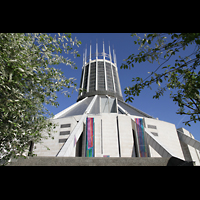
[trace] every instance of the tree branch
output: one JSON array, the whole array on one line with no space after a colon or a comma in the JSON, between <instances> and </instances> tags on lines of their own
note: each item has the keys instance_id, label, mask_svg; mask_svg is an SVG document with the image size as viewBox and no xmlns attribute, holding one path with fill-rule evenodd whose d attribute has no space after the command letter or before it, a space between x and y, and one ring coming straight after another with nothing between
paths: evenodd
<instances>
[{"instance_id":1,"label":"tree branch","mask_svg":"<svg viewBox=\"0 0 200 200\"><path fill-rule=\"evenodd\" d=\"M195 111L197 110L189 106L184 103L182 103L182 104L190 109L194 110ZM195 112L195 114L196 114L196 113Z\"/></svg>"},{"instance_id":2,"label":"tree branch","mask_svg":"<svg viewBox=\"0 0 200 200\"><path fill-rule=\"evenodd\" d=\"M193 105L194 103L196 107L200 114L200 110L198 106L192 98L188 98L193 102Z\"/></svg>"},{"instance_id":3,"label":"tree branch","mask_svg":"<svg viewBox=\"0 0 200 200\"><path fill-rule=\"evenodd\" d=\"M170 57L159 66L153 73L154 73L165 63L170 59L172 55L170 55ZM151 74L146 78L145 77L144 81L148 79L152 74Z\"/></svg>"}]
</instances>

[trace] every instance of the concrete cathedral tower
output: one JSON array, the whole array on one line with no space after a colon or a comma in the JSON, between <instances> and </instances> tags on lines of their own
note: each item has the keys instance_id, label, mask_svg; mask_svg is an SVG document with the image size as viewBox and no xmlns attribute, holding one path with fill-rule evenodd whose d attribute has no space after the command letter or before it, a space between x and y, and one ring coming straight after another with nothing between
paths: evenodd
<instances>
[{"instance_id":1,"label":"concrete cathedral tower","mask_svg":"<svg viewBox=\"0 0 200 200\"><path fill-rule=\"evenodd\" d=\"M100 95L109 95L113 97L115 97L121 100L123 100L118 73L116 59L116 55L113 48L113 55L111 55L111 50L109 44L109 54L105 53L104 41L103 44L103 51L102 53L98 53L98 45L96 42L96 52L95 54L91 54L91 43L90 46L90 52L88 58L87 55L87 49L86 49L84 54L83 55L83 61L82 74L81 79L80 86L83 90L79 96L78 101L84 98L89 96Z\"/></svg>"},{"instance_id":2,"label":"concrete cathedral tower","mask_svg":"<svg viewBox=\"0 0 200 200\"><path fill-rule=\"evenodd\" d=\"M37 156L70 157L164 157L175 157L187 161L195 161L198 166L200 163L200 142L194 139L191 133L184 128L176 129L174 124L156 119L149 115L124 102L119 79L116 56L114 49L111 51L110 44L108 53L105 52L104 41L103 44L103 52L98 52L98 45L96 42L96 47L93 47L96 51L92 54L92 45L90 44L88 56L86 48L83 54L83 59L82 74L80 82L80 88L82 88L76 103L55 115L52 121L58 124L54 134L54 140L50 139L44 140L40 143L34 145L33 151ZM46 146L51 149L47 150Z\"/></svg>"}]
</instances>

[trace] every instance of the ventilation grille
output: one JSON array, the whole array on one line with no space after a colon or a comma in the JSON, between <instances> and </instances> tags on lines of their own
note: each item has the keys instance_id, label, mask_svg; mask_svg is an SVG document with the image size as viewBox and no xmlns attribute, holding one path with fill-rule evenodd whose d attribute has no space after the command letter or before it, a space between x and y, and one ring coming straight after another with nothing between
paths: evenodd
<instances>
[{"instance_id":1,"label":"ventilation grille","mask_svg":"<svg viewBox=\"0 0 200 200\"><path fill-rule=\"evenodd\" d=\"M59 139L59 143L63 143L67 141L67 139Z\"/></svg>"},{"instance_id":2,"label":"ventilation grille","mask_svg":"<svg viewBox=\"0 0 200 200\"><path fill-rule=\"evenodd\" d=\"M156 132L151 132L154 136L158 136L158 133Z\"/></svg>"},{"instance_id":3,"label":"ventilation grille","mask_svg":"<svg viewBox=\"0 0 200 200\"><path fill-rule=\"evenodd\" d=\"M96 86L96 63L91 63L90 74L90 78L89 91L94 91Z\"/></svg>"},{"instance_id":4,"label":"ventilation grille","mask_svg":"<svg viewBox=\"0 0 200 200\"><path fill-rule=\"evenodd\" d=\"M83 94L85 94L87 90L88 74L88 70L89 66L88 64L85 68L85 73L83 87Z\"/></svg>"},{"instance_id":5,"label":"ventilation grille","mask_svg":"<svg viewBox=\"0 0 200 200\"><path fill-rule=\"evenodd\" d=\"M105 76L104 67L104 63L102 62L98 62L98 90L105 90Z\"/></svg>"},{"instance_id":6,"label":"ventilation grille","mask_svg":"<svg viewBox=\"0 0 200 200\"><path fill-rule=\"evenodd\" d=\"M114 78L115 86L117 94L118 93L121 93L119 91L119 87L117 73L116 69L112 64Z\"/></svg>"},{"instance_id":7,"label":"ventilation grille","mask_svg":"<svg viewBox=\"0 0 200 200\"><path fill-rule=\"evenodd\" d=\"M69 135L70 133L70 131L62 131L61 130L60 135Z\"/></svg>"},{"instance_id":8,"label":"ventilation grille","mask_svg":"<svg viewBox=\"0 0 200 200\"><path fill-rule=\"evenodd\" d=\"M114 91L113 82L112 73L111 68L111 64L110 63L106 63L106 67L107 81L108 90L110 91Z\"/></svg>"},{"instance_id":9,"label":"ventilation grille","mask_svg":"<svg viewBox=\"0 0 200 200\"><path fill-rule=\"evenodd\" d=\"M147 125L147 127L152 129L156 129L158 128L154 125Z\"/></svg>"},{"instance_id":10,"label":"ventilation grille","mask_svg":"<svg viewBox=\"0 0 200 200\"><path fill-rule=\"evenodd\" d=\"M60 128L64 128L71 127L71 124L61 124Z\"/></svg>"}]
</instances>

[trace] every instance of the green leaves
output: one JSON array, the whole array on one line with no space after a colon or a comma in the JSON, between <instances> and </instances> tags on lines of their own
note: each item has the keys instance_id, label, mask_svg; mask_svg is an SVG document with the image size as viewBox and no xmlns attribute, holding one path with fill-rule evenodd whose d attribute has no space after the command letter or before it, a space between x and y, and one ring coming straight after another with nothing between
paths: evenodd
<instances>
[{"instance_id":1,"label":"green leaves","mask_svg":"<svg viewBox=\"0 0 200 200\"><path fill-rule=\"evenodd\" d=\"M29 141L38 142L45 136L41 133L47 133L49 136L55 125L47 119L53 115L45 108L45 104L49 104L54 106L58 106L56 92L65 88L75 90L77 86L74 78L67 79L60 70L54 66L50 67L50 65L56 65L61 63L75 67L75 63L65 56L69 53L79 56L77 51L73 49L74 45L80 46L81 42L76 39L72 40L71 34L56 34L53 36L49 34L42 33L42 34L35 33L31 34L15 33L0 33L0 117L0 159L7 161L12 157L26 156L25 152L29 149Z\"/></svg>"},{"instance_id":2,"label":"green leaves","mask_svg":"<svg viewBox=\"0 0 200 200\"><path fill-rule=\"evenodd\" d=\"M200 33L170 33L166 34L160 33L145 34L143 35L134 33L130 35L135 38L134 45L139 45L139 50L137 55L131 54L128 58L123 60L127 63L122 63L121 68L127 69L146 61L152 63L156 61L159 65L156 69L152 70L147 77L143 79L139 77L133 77L132 79L133 85L130 87L126 87L124 92L126 95L126 101L130 101L134 100L133 96L138 96L142 90L146 87L152 89L150 85L156 83L158 87L153 98L157 99L164 94L167 88L171 90L170 96L174 102L178 103L179 109L177 113L180 114L184 114L190 116L190 120L185 122L189 126L191 121L200 121L200 98L199 94L200 82L200 73L197 68L200 64ZM190 44L195 44L194 49L189 52L188 51L188 55L179 54L181 50L185 50L187 46L192 45ZM167 63L173 56L177 56L174 63L168 65ZM171 39L167 42L167 36L170 36ZM157 40L154 43L153 40ZM163 62L160 64L160 60Z\"/></svg>"}]
</instances>

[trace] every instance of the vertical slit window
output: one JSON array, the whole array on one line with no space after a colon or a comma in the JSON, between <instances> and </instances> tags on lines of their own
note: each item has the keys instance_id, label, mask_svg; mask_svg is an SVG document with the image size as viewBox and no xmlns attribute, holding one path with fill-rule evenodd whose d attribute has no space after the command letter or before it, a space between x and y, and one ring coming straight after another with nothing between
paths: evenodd
<instances>
[{"instance_id":1,"label":"vertical slit window","mask_svg":"<svg viewBox=\"0 0 200 200\"><path fill-rule=\"evenodd\" d=\"M114 80L116 91L118 94L119 92L119 87L117 74L116 67L115 69L114 65L112 65L113 70Z\"/></svg>"},{"instance_id":2,"label":"vertical slit window","mask_svg":"<svg viewBox=\"0 0 200 200\"><path fill-rule=\"evenodd\" d=\"M85 74L84 79L83 90L83 94L85 94L87 90L88 74L89 65L88 64L85 68Z\"/></svg>"},{"instance_id":3,"label":"vertical slit window","mask_svg":"<svg viewBox=\"0 0 200 200\"><path fill-rule=\"evenodd\" d=\"M101 60L99 63L98 61L98 90L105 90L105 77L104 68L104 64Z\"/></svg>"},{"instance_id":4,"label":"vertical slit window","mask_svg":"<svg viewBox=\"0 0 200 200\"><path fill-rule=\"evenodd\" d=\"M90 74L90 78L89 91L94 91L96 86L96 62L92 62L94 63L91 63Z\"/></svg>"},{"instance_id":5,"label":"vertical slit window","mask_svg":"<svg viewBox=\"0 0 200 200\"><path fill-rule=\"evenodd\" d=\"M108 90L110 91L114 91L113 82L112 74L111 69L111 64L106 62L106 68L107 80Z\"/></svg>"}]
</instances>

